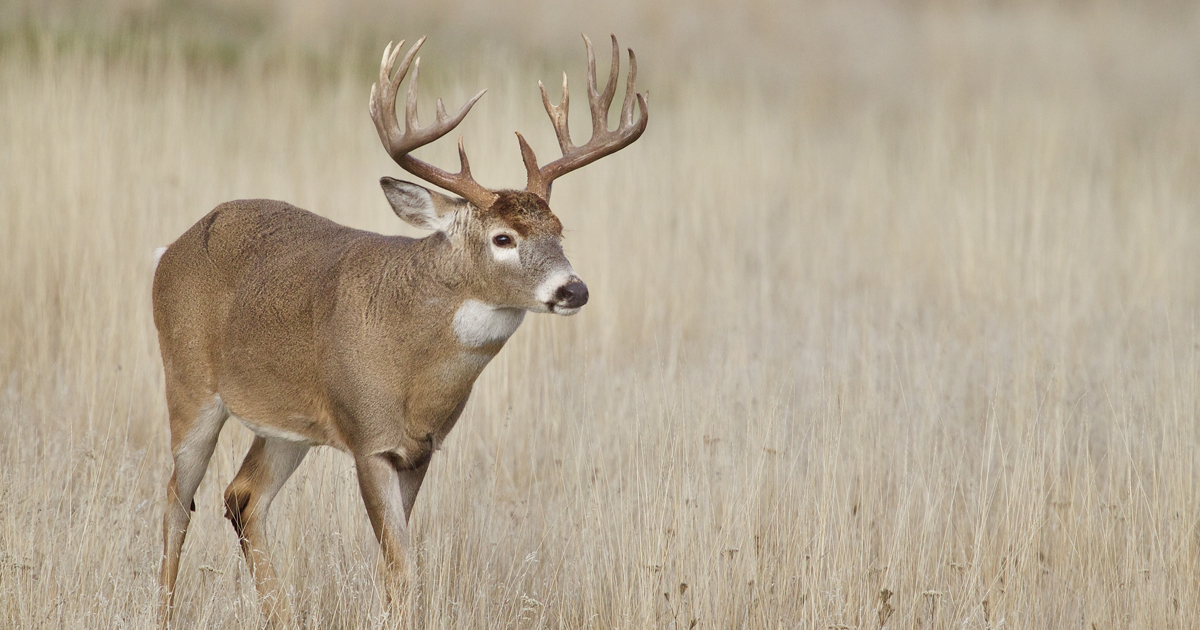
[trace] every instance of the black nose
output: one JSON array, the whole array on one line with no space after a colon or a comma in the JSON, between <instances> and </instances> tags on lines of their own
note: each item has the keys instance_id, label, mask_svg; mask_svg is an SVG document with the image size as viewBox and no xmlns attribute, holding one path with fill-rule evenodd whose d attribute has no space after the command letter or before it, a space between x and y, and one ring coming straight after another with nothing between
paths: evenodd
<instances>
[{"instance_id":1,"label":"black nose","mask_svg":"<svg viewBox=\"0 0 1200 630\"><path fill-rule=\"evenodd\" d=\"M572 281L558 289L555 295L556 302L558 302L560 306L568 308L577 308L581 307L587 303L589 296L588 287L581 281Z\"/></svg>"}]
</instances>

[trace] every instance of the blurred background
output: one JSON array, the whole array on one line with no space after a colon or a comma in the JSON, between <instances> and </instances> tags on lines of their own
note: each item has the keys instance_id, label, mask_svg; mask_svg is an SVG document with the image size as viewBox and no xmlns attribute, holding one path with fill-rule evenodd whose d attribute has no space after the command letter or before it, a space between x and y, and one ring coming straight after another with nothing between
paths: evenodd
<instances>
[{"instance_id":1,"label":"blurred background","mask_svg":"<svg viewBox=\"0 0 1200 630\"><path fill-rule=\"evenodd\" d=\"M165 484L171 469L160 360L150 309L151 256L220 202L240 198L279 198L356 228L421 236L395 218L377 187L381 175L405 176L380 148L366 102L386 42L424 36L420 112L430 121L436 96L454 108L485 86L489 91L461 126L475 175L487 187L520 186L525 177L512 131L522 131L545 161L556 146L535 85L569 75L574 95L573 138L585 138L583 32L597 44L603 77L607 33L638 52L638 88L651 92L649 130L635 145L556 182L554 208L566 227L566 252L591 289L591 303L575 318L530 317L480 379L462 420L435 459L412 520L417 557L409 620L388 619L380 606L375 547L349 457L315 448L271 509L274 559L302 627L1021 628L1185 628L1200 625L1200 338L1196 326L1200 262L1200 4L1168 1L686 2L198 2L0 2L0 524L0 627L154 627ZM243 628L261 623L257 599L220 501L251 436L230 423L201 490L180 573L179 617L187 626ZM422 159L453 166L453 141L421 148Z\"/></svg>"},{"instance_id":2,"label":"blurred background","mask_svg":"<svg viewBox=\"0 0 1200 630\"><path fill-rule=\"evenodd\" d=\"M546 64L577 56L578 33L617 34L647 57L646 79L661 91L695 80L753 85L762 91L834 100L885 94L910 106L930 97L930 90L954 88L967 97L992 90L1060 90L1101 83L1119 101L1166 100L1194 94L1197 61L1192 44L1198 11L1194 3L1176 0L1118 1L858 1L839 2L751 0L746 2L695 1L615 2L605 4L475 0L430 3L357 0L322 2L100 0L95 2L9 0L0 9L0 38L7 50L52 42L110 53L151 44L174 46L197 58L230 65L254 58L297 53L320 59L350 55L367 70L375 67L358 53L376 50L378 42L427 34L438 59L478 64L479 51L515 55L524 63Z\"/></svg>"}]
</instances>

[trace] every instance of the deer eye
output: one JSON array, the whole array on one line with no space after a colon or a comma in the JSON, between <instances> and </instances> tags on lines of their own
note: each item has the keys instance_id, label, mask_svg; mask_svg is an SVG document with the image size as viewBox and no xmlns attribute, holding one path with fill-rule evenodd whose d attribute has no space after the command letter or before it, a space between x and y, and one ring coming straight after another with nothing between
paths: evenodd
<instances>
[{"instance_id":1,"label":"deer eye","mask_svg":"<svg viewBox=\"0 0 1200 630\"><path fill-rule=\"evenodd\" d=\"M501 233L503 234L498 234L493 237L492 241L496 246L504 248L515 247L515 241L511 235Z\"/></svg>"}]
</instances>

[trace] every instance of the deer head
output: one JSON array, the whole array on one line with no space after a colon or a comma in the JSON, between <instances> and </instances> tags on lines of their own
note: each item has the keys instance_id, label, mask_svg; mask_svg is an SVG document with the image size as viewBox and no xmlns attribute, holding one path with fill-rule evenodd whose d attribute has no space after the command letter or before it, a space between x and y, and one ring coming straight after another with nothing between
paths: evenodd
<instances>
[{"instance_id":1,"label":"deer head","mask_svg":"<svg viewBox=\"0 0 1200 630\"><path fill-rule=\"evenodd\" d=\"M417 116L417 89L420 58L414 58L425 38L415 43L395 69L403 43L385 48L378 83L371 87L370 113L385 149L402 168L416 176L460 196L448 196L416 184L386 177L380 180L386 196L398 216L415 227L437 231L437 237L447 239L459 268L454 275L473 298L494 307L573 315L588 301L588 290L562 252L562 224L549 207L551 184L560 176L628 146L644 132L648 118L646 95L635 92L636 58L629 49L630 69L618 129L607 129L608 112L614 98L619 70L619 46L612 36L612 64L608 81L602 93L597 88L594 54L590 40L584 37L588 58L588 94L593 126L592 139L578 148L571 142L567 122L569 94L564 72L562 98L557 106L551 104L544 86L539 82L543 103L553 125L563 155L541 168L533 151L520 133L516 133L527 172L526 190L487 189L474 180L461 136L459 142L460 171L452 174L412 156L410 152L453 131L485 91L468 100L455 116L449 116L439 98L435 122L422 129ZM396 116L396 97L410 66L413 73L407 92L403 130ZM641 114L634 120L635 99Z\"/></svg>"}]
</instances>

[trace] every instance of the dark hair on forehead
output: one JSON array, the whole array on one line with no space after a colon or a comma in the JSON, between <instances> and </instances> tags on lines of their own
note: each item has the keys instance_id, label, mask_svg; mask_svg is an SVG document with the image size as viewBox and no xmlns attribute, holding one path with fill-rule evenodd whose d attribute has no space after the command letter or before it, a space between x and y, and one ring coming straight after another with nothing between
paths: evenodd
<instances>
[{"instance_id":1,"label":"dark hair on forehead","mask_svg":"<svg viewBox=\"0 0 1200 630\"><path fill-rule=\"evenodd\" d=\"M550 209L546 201L537 195L526 191L505 190L498 193L498 198L486 212L499 218L509 225L523 237L538 233L562 235L562 224Z\"/></svg>"}]
</instances>

